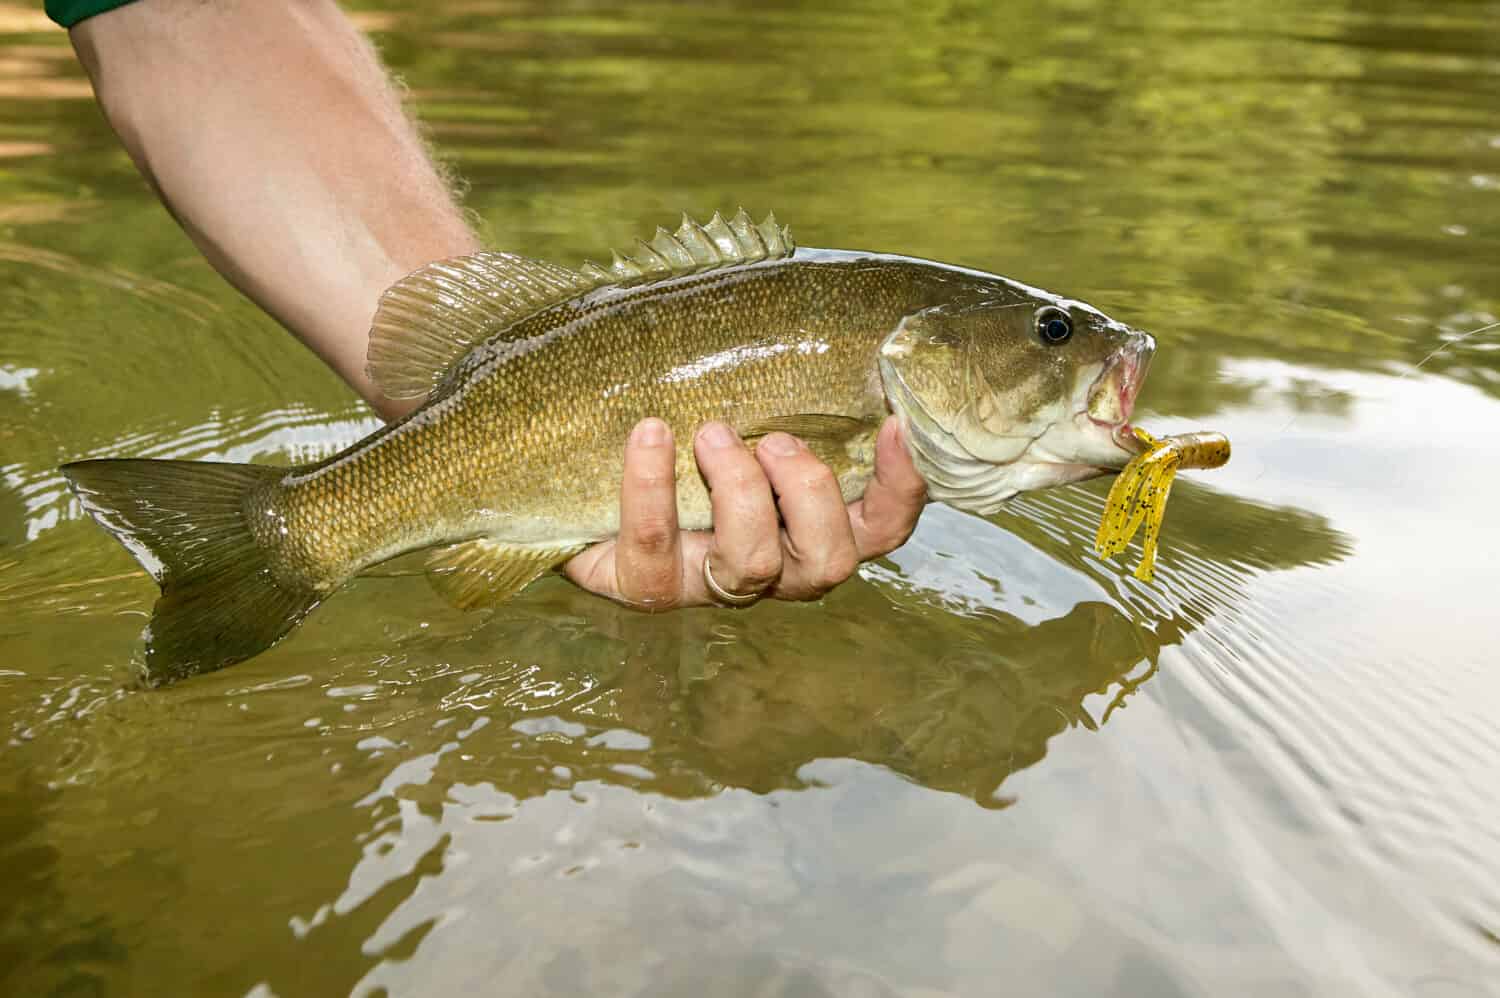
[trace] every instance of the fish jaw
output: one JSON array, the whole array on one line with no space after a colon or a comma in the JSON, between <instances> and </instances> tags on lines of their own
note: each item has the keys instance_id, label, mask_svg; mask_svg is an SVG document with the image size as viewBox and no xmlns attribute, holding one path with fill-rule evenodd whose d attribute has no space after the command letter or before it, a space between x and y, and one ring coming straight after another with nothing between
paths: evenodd
<instances>
[{"instance_id":1,"label":"fish jaw","mask_svg":"<svg viewBox=\"0 0 1500 998\"><path fill-rule=\"evenodd\" d=\"M1055 420L1036 436L1020 440L1016 457L999 462L974 454L930 413L885 357L881 358L881 371L892 408L901 418L911 453L929 488L930 498L982 515L997 512L1015 494L1094 479L1118 471L1145 447L1129 423L1154 350L1154 340L1147 334L1132 331L1131 338L1101 364L1081 373L1072 397L1059 404Z\"/></svg>"},{"instance_id":2,"label":"fish jaw","mask_svg":"<svg viewBox=\"0 0 1500 998\"><path fill-rule=\"evenodd\" d=\"M1132 339L1117 351L1088 389L1084 405L1073 421L1086 433L1092 425L1094 438L1107 437L1109 442L1101 448L1088 448L1103 472L1117 470L1142 451L1144 445L1134 432L1130 419L1155 351L1155 339L1148 334L1132 330Z\"/></svg>"},{"instance_id":3,"label":"fish jaw","mask_svg":"<svg viewBox=\"0 0 1500 998\"><path fill-rule=\"evenodd\" d=\"M1020 493L1091 479L1110 472L1102 463L1110 460L1117 448L1110 433L1100 433L1100 427L1081 412L1088 392L1058 404L1051 423L1034 435L1005 438L1014 449L1014 456L1001 460L973 453L958 436L949 431L927 408L885 357L881 358L881 370L890 406L901 422L908 449L932 500L983 516L998 512L1008 500ZM1100 374L1082 379L1086 389L1104 377Z\"/></svg>"},{"instance_id":4,"label":"fish jaw","mask_svg":"<svg viewBox=\"0 0 1500 998\"><path fill-rule=\"evenodd\" d=\"M1066 409L1068 415L1060 418L1030 444L1010 478L1018 491L1031 491L1056 485L1076 483L1117 472L1145 448L1131 426L1130 419L1156 344L1149 335L1131 330L1130 338L1100 365L1082 372Z\"/></svg>"}]
</instances>

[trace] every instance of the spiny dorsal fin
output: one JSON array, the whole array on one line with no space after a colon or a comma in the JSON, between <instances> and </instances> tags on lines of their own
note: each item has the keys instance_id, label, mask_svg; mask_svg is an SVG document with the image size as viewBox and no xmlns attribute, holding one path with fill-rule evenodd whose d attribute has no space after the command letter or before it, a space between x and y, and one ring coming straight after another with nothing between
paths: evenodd
<instances>
[{"instance_id":1,"label":"spiny dorsal fin","mask_svg":"<svg viewBox=\"0 0 1500 998\"><path fill-rule=\"evenodd\" d=\"M635 256L629 258L613 251L611 264L607 268L591 262L585 263L579 271L603 283L626 285L699 272L719 267L788 257L796 250L788 227L778 225L772 212L758 226L742 208L727 223L717 211L707 225L699 224L684 213L676 233L669 233L659 226L651 241L637 240Z\"/></svg>"},{"instance_id":2,"label":"spiny dorsal fin","mask_svg":"<svg viewBox=\"0 0 1500 998\"><path fill-rule=\"evenodd\" d=\"M439 261L421 268L388 289L382 297L372 325L366 367L371 378L388 397L399 399L425 397L440 383L447 370L471 348L531 314L598 286L597 280L559 266L508 253L482 252L468 256Z\"/></svg>"},{"instance_id":3,"label":"spiny dorsal fin","mask_svg":"<svg viewBox=\"0 0 1500 998\"><path fill-rule=\"evenodd\" d=\"M772 212L757 226L742 207L728 223L717 212L706 226L685 216L675 234L659 227L650 243L638 239L634 258L615 253L608 269L590 261L576 271L510 253L483 252L428 264L395 284L383 294L372 324L366 372L390 399L426 397L441 383L448 370L474 346L497 335L536 312L602 286L639 284L727 266L788 257L796 250L788 228L777 224Z\"/></svg>"},{"instance_id":4,"label":"spiny dorsal fin","mask_svg":"<svg viewBox=\"0 0 1500 998\"><path fill-rule=\"evenodd\" d=\"M582 546L544 548L516 545L483 538L441 548L430 555L427 561L428 578L436 590L454 606L465 609L497 605L508 599L547 571L582 550Z\"/></svg>"}]
</instances>

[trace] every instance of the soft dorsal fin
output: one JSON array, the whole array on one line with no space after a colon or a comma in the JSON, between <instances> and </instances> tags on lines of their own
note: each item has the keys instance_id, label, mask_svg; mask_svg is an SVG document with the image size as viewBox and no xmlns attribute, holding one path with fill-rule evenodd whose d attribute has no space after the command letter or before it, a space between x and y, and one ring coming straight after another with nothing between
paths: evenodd
<instances>
[{"instance_id":1,"label":"soft dorsal fin","mask_svg":"<svg viewBox=\"0 0 1500 998\"><path fill-rule=\"evenodd\" d=\"M388 397L399 399L426 397L441 381L447 370L474 346L529 315L597 286L596 280L558 266L509 253L483 252L426 265L386 290L372 322L366 372Z\"/></svg>"},{"instance_id":2,"label":"soft dorsal fin","mask_svg":"<svg viewBox=\"0 0 1500 998\"><path fill-rule=\"evenodd\" d=\"M426 397L441 383L448 370L474 346L499 334L530 315L598 287L646 283L720 267L788 257L796 250L788 228L777 224L773 213L757 226L742 207L728 223L717 212L706 226L684 216L675 234L659 227L651 241L638 240L633 258L615 253L608 269L589 261L576 271L510 253L486 252L431 263L412 273L384 292L372 324L367 360L367 374L388 397L399 399Z\"/></svg>"}]
</instances>

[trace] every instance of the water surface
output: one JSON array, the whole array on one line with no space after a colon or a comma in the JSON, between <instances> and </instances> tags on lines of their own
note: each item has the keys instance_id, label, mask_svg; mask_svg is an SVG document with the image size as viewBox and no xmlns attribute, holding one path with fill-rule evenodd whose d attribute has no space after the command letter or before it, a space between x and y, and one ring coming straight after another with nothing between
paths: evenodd
<instances>
[{"instance_id":1,"label":"water surface","mask_svg":"<svg viewBox=\"0 0 1500 998\"><path fill-rule=\"evenodd\" d=\"M153 694L131 687L131 657L155 587L65 494L57 464L103 454L284 463L330 452L377 425L329 373L211 272L138 179L96 110L63 37L27 5L0 6L0 993L27 994L977 995L1479 995L1500 993L1500 746L1495 650L1500 335L1461 336L1500 315L1500 3L1454 0L1288 5L1246 2L560 4L362 2L356 13L408 87L437 152L461 173L489 242L566 265L691 212L774 208L805 245L892 250L996 271L1093 302L1161 340L1139 420L1157 432L1218 428L1235 440L1235 461L1176 487L1155 584L1091 556L1100 483L1028 497L987 521L932 507L910 545L816 605L635 616L551 579L489 617L451 611L414 575L388 571L358 581L266 656Z\"/></svg>"}]
</instances>

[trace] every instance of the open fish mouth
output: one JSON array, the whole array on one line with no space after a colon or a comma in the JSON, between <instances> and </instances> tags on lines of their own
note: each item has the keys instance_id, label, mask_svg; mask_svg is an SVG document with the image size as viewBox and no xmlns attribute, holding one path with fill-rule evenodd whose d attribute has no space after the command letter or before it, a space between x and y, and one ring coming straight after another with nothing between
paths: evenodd
<instances>
[{"instance_id":1,"label":"open fish mouth","mask_svg":"<svg viewBox=\"0 0 1500 998\"><path fill-rule=\"evenodd\" d=\"M1096 426L1106 431L1114 444L1131 457L1140 453L1144 445L1137 437L1130 422L1135 403L1145 379L1155 347L1154 338L1140 332L1137 339L1121 349L1105 367L1088 391L1085 415Z\"/></svg>"}]
</instances>

